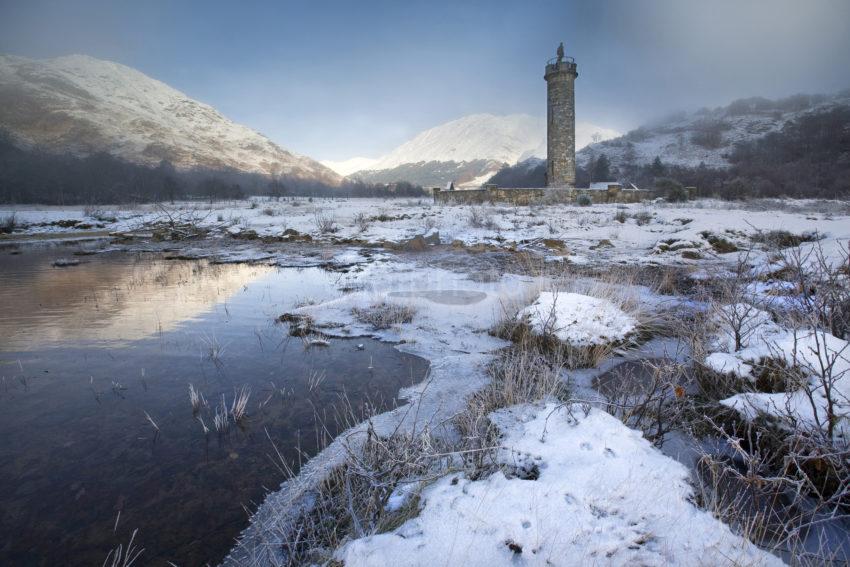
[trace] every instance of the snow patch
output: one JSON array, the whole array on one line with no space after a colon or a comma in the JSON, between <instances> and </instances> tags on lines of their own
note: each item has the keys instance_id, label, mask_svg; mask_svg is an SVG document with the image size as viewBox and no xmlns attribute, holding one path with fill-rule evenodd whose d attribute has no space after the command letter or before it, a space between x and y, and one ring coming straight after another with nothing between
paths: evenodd
<instances>
[{"instance_id":1,"label":"snow patch","mask_svg":"<svg viewBox=\"0 0 850 567\"><path fill-rule=\"evenodd\" d=\"M517 316L519 320L528 322L536 335L553 335L563 342L577 346L589 346L616 342L624 339L637 328L638 322L632 317L608 300L575 293L542 292L533 304L521 310Z\"/></svg>"},{"instance_id":2,"label":"snow patch","mask_svg":"<svg viewBox=\"0 0 850 567\"><path fill-rule=\"evenodd\" d=\"M354 540L335 553L348 567L393 565L404 566L440 564L478 566L504 565L518 562L529 565L739 565L782 565L781 561L732 533L726 525L690 503L693 496L686 468L653 448L638 432L625 427L619 420L595 408L586 413L576 406L559 407L551 403L544 406L518 406L492 415L503 435L499 461L508 471L521 463L540 471L537 480L507 477L502 471L477 482L455 473L441 478L422 492L422 512L392 532Z\"/></svg>"}]
</instances>

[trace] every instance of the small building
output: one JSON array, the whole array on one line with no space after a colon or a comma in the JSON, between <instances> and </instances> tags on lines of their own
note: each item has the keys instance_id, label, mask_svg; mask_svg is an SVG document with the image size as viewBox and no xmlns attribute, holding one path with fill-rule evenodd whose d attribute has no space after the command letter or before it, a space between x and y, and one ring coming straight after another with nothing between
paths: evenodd
<instances>
[{"instance_id":1,"label":"small building","mask_svg":"<svg viewBox=\"0 0 850 567\"><path fill-rule=\"evenodd\" d=\"M604 181L602 182L592 182L590 185L589 190L593 191L622 190L622 184L618 182L612 181Z\"/></svg>"}]
</instances>

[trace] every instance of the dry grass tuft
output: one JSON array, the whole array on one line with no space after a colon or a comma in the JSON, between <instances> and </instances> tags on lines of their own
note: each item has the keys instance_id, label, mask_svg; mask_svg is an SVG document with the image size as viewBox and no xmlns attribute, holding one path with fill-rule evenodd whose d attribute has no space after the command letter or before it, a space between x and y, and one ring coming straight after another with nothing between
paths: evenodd
<instances>
[{"instance_id":1,"label":"dry grass tuft","mask_svg":"<svg viewBox=\"0 0 850 567\"><path fill-rule=\"evenodd\" d=\"M363 427L354 427L360 419L349 405L345 415L337 416L342 422L354 428L340 439L344 455L343 462L328 473L312 492L311 503L297 519L283 545L286 565L333 564L332 551L348 540L393 530L419 513L419 493L433 480L459 467L460 460L443 437L434 435L429 424L410 430L397 429L388 435L379 436L370 418ZM282 468L289 470L287 463L281 462Z\"/></svg>"},{"instance_id":2,"label":"dry grass tuft","mask_svg":"<svg viewBox=\"0 0 850 567\"><path fill-rule=\"evenodd\" d=\"M356 320L362 323L371 325L375 330L383 330L399 324L411 323L416 313L416 309L413 306L385 301L381 301L364 308L356 307L352 309L352 313Z\"/></svg>"},{"instance_id":3,"label":"dry grass tuft","mask_svg":"<svg viewBox=\"0 0 850 567\"><path fill-rule=\"evenodd\" d=\"M17 219L15 213L10 214L0 218L0 233L11 234L17 228L18 224Z\"/></svg>"}]
</instances>

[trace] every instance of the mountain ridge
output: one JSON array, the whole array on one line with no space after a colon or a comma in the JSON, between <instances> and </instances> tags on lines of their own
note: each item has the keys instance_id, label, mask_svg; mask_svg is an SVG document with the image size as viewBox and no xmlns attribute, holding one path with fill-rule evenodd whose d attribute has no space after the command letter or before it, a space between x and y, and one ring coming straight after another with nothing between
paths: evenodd
<instances>
[{"instance_id":1,"label":"mountain ridge","mask_svg":"<svg viewBox=\"0 0 850 567\"><path fill-rule=\"evenodd\" d=\"M155 166L165 159L179 170L208 169L254 173L276 178L292 178L319 182L334 186L341 184L341 176L315 160L284 149L256 131L228 119L212 106L195 100L164 83L128 66L83 55L72 55L42 60L0 54L0 128L5 128L19 145L81 156L104 152L140 165Z\"/></svg>"}]
</instances>

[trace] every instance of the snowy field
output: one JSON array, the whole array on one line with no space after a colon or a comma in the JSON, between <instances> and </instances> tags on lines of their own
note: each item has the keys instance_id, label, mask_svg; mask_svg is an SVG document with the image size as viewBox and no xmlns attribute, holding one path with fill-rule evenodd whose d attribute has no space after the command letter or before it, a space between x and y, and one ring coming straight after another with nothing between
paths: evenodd
<instances>
[{"instance_id":1,"label":"snowy field","mask_svg":"<svg viewBox=\"0 0 850 567\"><path fill-rule=\"evenodd\" d=\"M577 206L571 205L552 205L533 207L515 207L503 205L467 206L435 206L430 199L304 199L272 200L256 198L248 201L206 203L198 202L127 207L43 207L25 206L0 208L0 220L13 215L18 227L13 234L108 232L149 232L155 223L189 224L209 230L212 237L240 236L294 240L308 234L313 240L328 243L378 244L397 243L420 235L438 232L442 244L484 245L511 250L537 248L551 256L578 263L601 262L692 265L724 255L726 247L711 244L712 239L720 238L739 248L749 248L758 231L784 230L797 234L818 231L825 247L850 239L850 206L844 202L791 200L759 202L757 207L706 199L686 204L646 204ZM79 229L66 226L75 220Z\"/></svg>"},{"instance_id":2,"label":"snowy field","mask_svg":"<svg viewBox=\"0 0 850 567\"><path fill-rule=\"evenodd\" d=\"M427 565L437 556L442 564L488 565L515 563L549 565L780 565L793 552L752 535L696 490L695 472L658 448L694 409L745 425L767 414L780 421L776 430L846 448L850 410L850 352L839 316L847 296L847 246L850 241L850 206L843 202L785 201L732 204L708 200L679 204L506 206L434 206L430 200L254 199L243 201L127 207L17 207L0 209L0 221L14 217L14 229L0 243L61 237L117 237L102 249L156 250L185 256L286 265L319 265L348 272L350 289L325 302L309 301L286 317L317 346L341 336L374 336L431 361L428 380L402 393L405 405L350 429L265 500L226 565L284 565L294 550L285 546L324 484L377 434L381 438L422 435L448 447L440 465L381 486L378 516L396 518L390 525L356 520L340 540L326 540L318 557L351 565ZM492 371L501 353L548 348L554 343L585 356L564 361L550 350L534 350L570 393L513 394L475 416L494 425L497 440L481 468L471 471L461 454L470 451L456 421L504 370ZM652 403L675 423L659 435L633 409L639 402L600 395L593 380L648 349L652 345L651 361L666 359L673 375L655 371ZM677 284L638 284L635 274L666 269ZM834 490L817 504L817 514L845 503L846 493ZM728 456L743 450L730 438L711 434ZM770 388L763 387L765 369L773 371ZM715 381L716 391L708 395L705 381ZM594 360L588 369L574 361Z\"/></svg>"}]
</instances>

